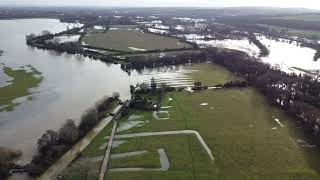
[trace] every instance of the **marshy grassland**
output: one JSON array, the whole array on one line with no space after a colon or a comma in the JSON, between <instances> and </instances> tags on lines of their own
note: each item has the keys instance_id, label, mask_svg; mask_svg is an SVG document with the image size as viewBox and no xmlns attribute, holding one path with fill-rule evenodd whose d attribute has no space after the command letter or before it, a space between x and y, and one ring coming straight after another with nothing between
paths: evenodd
<instances>
[{"instance_id":1,"label":"marshy grassland","mask_svg":"<svg viewBox=\"0 0 320 180\"><path fill-rule=\"evenodd\" d=\"M43 78L40 72L38 71L33 67L29 65L28 66L24 66L19 68L20 69L13 69L9 67L5 66L3 66L3 70L6 75L12 78L13 79L8 82L10 84L3 87L0 87L0 112L5 111L12 111L15 107L15 106L19 105L19 102L14 102L15 99L24 97L32 94L29 89L35 88L42 82ZM27 99L27 100L31 100L32 98L30 95Z\"/></svg>"}]
</instances>

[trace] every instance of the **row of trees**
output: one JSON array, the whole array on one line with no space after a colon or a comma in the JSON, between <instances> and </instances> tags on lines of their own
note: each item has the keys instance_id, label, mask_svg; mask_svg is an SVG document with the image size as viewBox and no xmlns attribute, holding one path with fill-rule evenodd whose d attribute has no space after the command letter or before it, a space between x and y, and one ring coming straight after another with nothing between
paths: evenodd
<instances>
[{"instance_id":1,"label":"row of trees","mask_svg":"<svg viewBox=\"0 0 320 180\"><path fill-rule=\"evenodd\" d=\"M255 44L260 50L259 56L261 57L265 57L269 55L270 54L270 50L263 44L259 41L255 35L256 34L250 33L249 37L248 35L249 40Z\"/></svg>"},{"instance_id":2,"label":"row of trees","mask_svg":"<svg viewBox=\"0 0 320 180\"><path fill-rule=\"evenodd\" d=\"M30 176L35 177L39 176L51 165L57 160L69 149L79 140L83 137L92 129L104 118L108 115L108 111L111 107L112 103L119 98L119 96L115 96L110 98L106 97L101 100L93 107L84 112L81 118L79 125L77 126L72 119L68 119L62 127L57 131L52 130L48 130L38 139L37 146L37 154L33 158L30 164L26 166L26 170Z\"/></svg>"}]
</instances>

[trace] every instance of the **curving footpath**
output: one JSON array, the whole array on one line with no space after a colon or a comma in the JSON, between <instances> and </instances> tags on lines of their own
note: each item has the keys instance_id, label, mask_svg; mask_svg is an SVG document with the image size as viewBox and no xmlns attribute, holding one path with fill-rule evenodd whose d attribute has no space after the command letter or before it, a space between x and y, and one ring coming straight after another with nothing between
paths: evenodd
<instances>
[{"instance_id":1,"label":"curving footpath","mask_svg":"<svg viewBox=\"0 0 320 180\"><path fill-rule=\"evenodd\" d=\"M114 139L121 139L134 138L139 137L156 136L173 135L190 134L194 134L200 142L203 147L209 156L212 161L214 161L214 158L210 149L205 142L199 133L200 132L198 132L194 130L181 130L179 131L173 131L155 132L148 132L132 134L116 135L115 134Z\"/></svg>"},{"instance_id":2,"label":"curving footpath","mask_svg":"<svg viewBox=\"0 0 320 180\"><path fill-rule=\"evenodd\" d=\"M42 174L37 180L55 180L58 175L78 156L78 154L82 152L91 142L112 120L114 118L111 116L104 119L82 139L76 144L68 151L58 160L51 166L49 167L47 171ZM115 114L121 109L122 105L118 105L114 110L113 113Z\"/></svg>"}]
</instances>

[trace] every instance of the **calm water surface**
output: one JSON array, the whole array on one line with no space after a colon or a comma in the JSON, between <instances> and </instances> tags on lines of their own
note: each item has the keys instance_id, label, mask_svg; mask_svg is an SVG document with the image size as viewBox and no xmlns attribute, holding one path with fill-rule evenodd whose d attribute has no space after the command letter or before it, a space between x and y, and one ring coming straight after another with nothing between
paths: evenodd
<instances>
[{"instance_id":1,"label":"calm water surface","mask_svg":"<svg viewBox=\"0 0 320 180\"><path fill-rule=\"evenodd\" d=\"M29 33L39 33L44 30L49 30L55 32L66 30L69 24L61 23L57 20L51 19L28 19L24 20L0 20L0 49L4 50L4 54L0 59L0 63L5 63L8 67L17 68L23 65L31 65L39 71L43 73L44 80L39 87L32 90L34 92L32 101L27 101L18 106L13 112L0 112L0 146L6 146L18 149L22 149L24 153L23 160L27 161L31 159L36 143L37 138L48 129L58 129L67 118L74 118L77 122L81 113L105 95L111 95L115 91L120 92L122 100L130 98L130 94L129 85L139 82L147 81L154 76L158 79L180 77L183 72L179 67L175 68L162 68L140 72L133 72L130 76L125 72L120 69L120 65L107 64L77 55L57 54L55 52L40 50L26 46L25 41L25 35ZM0 73L1 77L4 74Z\"/></svg>"}]
</instances>

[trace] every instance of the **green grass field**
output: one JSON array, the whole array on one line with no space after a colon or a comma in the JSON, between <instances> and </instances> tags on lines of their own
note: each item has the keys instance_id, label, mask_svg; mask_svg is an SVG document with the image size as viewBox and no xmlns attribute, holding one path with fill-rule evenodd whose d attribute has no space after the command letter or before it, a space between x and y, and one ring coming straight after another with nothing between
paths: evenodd
<instances>
[{"instance_id":1,"label":"green grass field","mask_svg":"<svg viewBox=\"0 0 320 180\"><path fill-rule=\"evenodd\" d=\"M269 105L261 94L251 88L244 89L212 90L192 93L188 92L178 92L170 93L165 96L163 106L173 106L169 110L170 120L162 121L152 119L152 112L132 112L136 115L142 115L151 122L146 125L121 132L121 134L144 132L191 129L199 131L213 153L215 158L214 165L210 164L208 157L194 136L190 135L155 137L129 139L128 143L113 149L113 153L141 150L148 150L162 148L167 150L171 166L168 172L109 172L107 179L170 179L267 179L319 179L320 168L316 165L320 160L318 148L304 148L298 143L298 139L307 141L302 132L292 123L292 119L284 114L281 110ZM214 84L235 79L231 74L215 65L205 65L201 64L194 67L202 70L191 75L195 79L201 79L202 76L211 77L203 81L207 83ZM279 119L285 126L281 127L274 119ZM208 103L208 106L201 106L202 103ZM180 156L188 151L189 155ZM168 101L169 97L174 101ZM213 72L217 73L214 77Z\"/></svg>"},{"instance_id":2,"label":"green grass field","mask_svg":"<svg viewBox=\"0 0 320 180\"><path fill-rule=\"evenodd\" d=\"M301 142L313 144L303 133L301 129L297 128L292 119L277 108L268 104L263 96L254 89L250 88L237 89L206 90L192 93L188 91L167 93L164 98L162 106L172 106L168 109L170 120L158 120L154 118L152 112L140 111L131 111L129 115L119 120L118 127L128 122L131 115L140 116L140 120L146 122L143 126L130 128L116 134L127 134L134 133L191 129L199 132L211 150L215 158L212 162L195 135L174 135L121 139L128 141L123 144L112 149L113 154L145 150L151 153L136 156L110 160L109 168L124 167L141 167L152 168L160 166L159 155L156 153L157 149L165 149L170 163L169 171L112 172L108 172L105 179L112 180L181 180L205 180L209 179L234 180L260 179L265 180L275 179L280 180L302 179L315 180L320 178L320 167L318 166L320 159L318 148L302 147ZM200 80L207 84L216 84L239 79L226 70L219 66L211 64L199 64L191 67L195 72L189 75L195 80ZM98 145L92 144L91 148L84 152L96 152ZM72 179L85 179L85 176L81 176L77 172ZM105 141L100 136L94 140L100 144ZM284 126L280 126L274 119L279 119ZM96 176L88 176L92 179L96 179ZM100 151L98 154L90 153L96 155L101 155ZM110 129L104 131L109 133ZM208 105L200 105L206 103Z\"/></svg>"},{"instance_id":3,"label":"green grass field","mask_svg":"<svg viewBox=\"0 0 320 180\"><path fill-rule=\"evenodd\" d=\"M115 50L131 52L139 52L141 48L141 50L153 50L158 49L162 50L167 49L171 49L190 48L191 46L175 38L168 37L141 32L137 30L131 30L120 28L122 29L113 29L106 31L108 32L97 31L89 33L82 39L83 42L91 46L96 47Z\"/></svg>"},{"instance_id":4,"label":"green grass field","mask_svg":"<svg viewBox=\"0 0 320 180\"><path fill-rule=\"evenodd\" d=\"M43 78L41 75L41 73L31 66L27 66L21 67L20 68L16 70L12 69L9 67L4 66L3 69L4 73L10 77L13 78L10 82L10 84L4 87L0 87L0 112L5 111L11 111L13 110L15 106L19 105L18 101L17 103L13 102L15 99L26 96L31 94L30 91L31 88L36 88L41 82ZM28 101L29 100L33 99L30 97L28 97Z\"/></svg>"}]
</instances>

